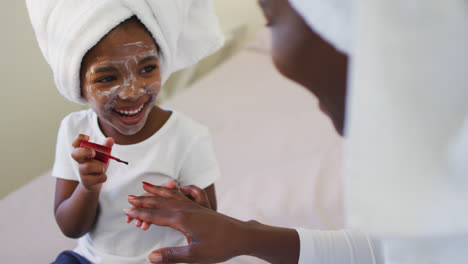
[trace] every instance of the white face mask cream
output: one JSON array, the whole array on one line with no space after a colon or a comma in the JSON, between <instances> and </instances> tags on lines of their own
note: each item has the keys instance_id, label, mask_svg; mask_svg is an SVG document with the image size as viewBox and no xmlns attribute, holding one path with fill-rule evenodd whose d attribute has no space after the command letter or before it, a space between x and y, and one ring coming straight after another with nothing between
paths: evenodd
<instances>
[{"instance_id":1,"label":"white face mask cream","mask_svg":"<svg viewBox=\"0 0 468 264\"><path fill-rule=\"evenodd\" d=\"M158 53L156 49L141 42L134 42L115 47L118 53L113 56L97 56L90 64L86 72L83 87L86 91L87 99L90 106L98 115L101 121L111 125L122 134L127 135L131 135L136 133L142 129L146 121L147 116L156 99L161 87L161 81L159 69Z\"/></svg>"}]
</instances>

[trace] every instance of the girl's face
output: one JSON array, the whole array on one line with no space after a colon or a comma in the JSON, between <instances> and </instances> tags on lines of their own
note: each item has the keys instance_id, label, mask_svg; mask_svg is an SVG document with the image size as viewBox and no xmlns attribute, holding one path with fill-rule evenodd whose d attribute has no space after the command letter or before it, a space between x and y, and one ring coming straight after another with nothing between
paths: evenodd
<instances>
[{"instance_id":1,"label":"girl's face","mask_svg":"<svg viewBox=\"0 0 468 264\"><path fill-rule=\"evenodd\" d=\"M113 131L126 136L135 134L144 128L149 114L152 109L157 96L161 88L161 78L159 66L158 51L157 45L148 31L136 20L130 19L115 28L103 38L87 53L82 62L81 76L81 85L82 93L99 118L101 128L105 131Z\"/></svg>"}]
</instances>

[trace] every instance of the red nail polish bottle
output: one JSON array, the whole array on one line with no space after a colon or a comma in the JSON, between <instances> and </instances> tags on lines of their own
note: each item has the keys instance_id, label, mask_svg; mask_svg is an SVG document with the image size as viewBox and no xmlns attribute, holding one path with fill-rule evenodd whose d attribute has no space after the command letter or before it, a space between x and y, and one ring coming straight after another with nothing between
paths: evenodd
<instances>
[{"instance_id":1,"label":"red nail polish bottle","mask_svg":"<svg viewBox=\"0 0 468 264\"><path fill-rule=\"evenodd\" d=\"M109 156L107 156L111 154L111 148L101 145L87 141L81 141L80 146L80 147L85 148L94 149L96 154L94 158L95 159L106 164L107 164L109 160Z\"/></svg>"}]
</instances>

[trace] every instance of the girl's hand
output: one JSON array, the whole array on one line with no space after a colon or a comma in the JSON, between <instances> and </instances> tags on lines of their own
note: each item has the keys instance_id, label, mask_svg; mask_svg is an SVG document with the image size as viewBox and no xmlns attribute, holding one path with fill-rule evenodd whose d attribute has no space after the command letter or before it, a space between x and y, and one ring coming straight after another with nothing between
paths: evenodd
<instances>
[{"instance_id":1,"label":"girl's hand","mask_svg":"<svg viewBox=\"0 0 468 264\"><path fill-rule=\"evenodd\" d=\"M80 134L74 141L72 145L75 149L72 151L72 155L73 159L79 163L79 171L81 180L81 184L90 192L98 192L102 189L102 185L107 179L106 172L109 164L105 164L97 160L93 159L96 154L94 150L86 148L81 148L80 145L81 141L85 140L88 141L90 136ZM113 138L107 138L104 145L111 148L113 146L114 142Z\"/></svg>"},{"instance_id":2,"label":"girl's hand","mask_svg":"<svg viewBox=\"0 0 468 264\"><path fill-rule=\"evenodd\" d=\"M147 192L141 196L149 196L153 195L182 201L194 201L198 204L208 209L212 209L206 192L202 189L194 185L186 186L181 186L180 189L174 181L170 180L161 186L156 186L146 182L143 182L143 187ZM151 223L149 223L136 219L135 223L136 227L140 227L144 230L146 230L150 227ZM134 219L127 215L127 223L129 223ZM129 195L128 200L133 198L136 196Z\"/></svg>"},{"instance_id":3,"label":"girl's hand","mask_svg":"<svg viewBox=\"0 0 468 264\"><path fill-rule=\"evenodd\" d=\"M180 189L175 182L171 180L162 186L158 186L150 184L151 183L144 182L143 188L150 194L161 197L178 200L185 201L194 201L198 204L209 209L212 209L206 192L202 189L194 185L186 186L180 186Z\"/></svg>"}]
</instances>

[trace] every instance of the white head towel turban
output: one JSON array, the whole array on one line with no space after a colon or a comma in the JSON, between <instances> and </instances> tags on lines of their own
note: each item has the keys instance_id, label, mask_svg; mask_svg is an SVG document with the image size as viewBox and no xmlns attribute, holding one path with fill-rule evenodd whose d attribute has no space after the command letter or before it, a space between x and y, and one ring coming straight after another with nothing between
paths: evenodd
<instances>
[{"instance_id":1,"label":"white head towel turban","mask_svg":"<svg viewBox=\"0 0 468 264\"><path fill-rule=\"evenodd\" d=\"M338 50L349 55L352 47L354 4L354 0L289 0L290 3L312 29Z\"/></svg>"},{"instance_id":2,"label":"white head towel turban","mask_svg":"<svg viewBox=\"0 0 468 264\"><path fill-rule=\"evenodd\" d=\"M26 0L31 21L43 55L52 69L57 88L66 98L76 103L85 104L85 99L81 96L79 75L81 63L84 56L97 42L120 23L133 16L137 16L150 32L160 47L160 61L163 84L173 72L191 65L219 49L223 44L224 39L217 20L211 0L64 0Z\"/></svg>"}]
</instances>

